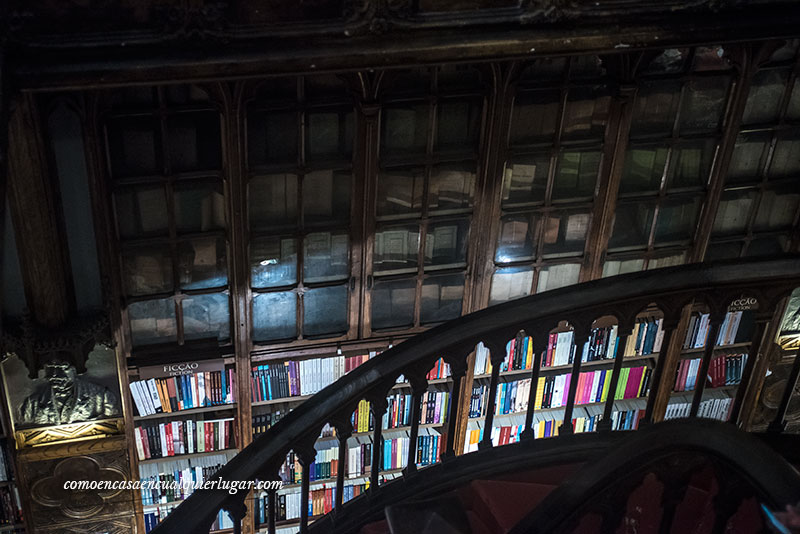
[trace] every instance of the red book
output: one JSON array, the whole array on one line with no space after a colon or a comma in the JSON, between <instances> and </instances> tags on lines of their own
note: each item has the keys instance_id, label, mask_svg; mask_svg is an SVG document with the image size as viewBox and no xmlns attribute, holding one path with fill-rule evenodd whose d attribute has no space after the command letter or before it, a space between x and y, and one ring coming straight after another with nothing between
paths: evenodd
<instances>
[{"instance_id":1,"label":"red book","mask_svg":"<svg viewBox=\"0 0 800 534\"><path fill-rule=\"evenodd\" d=\"M398 468L397 461L397 439L391 439L391 460L390 464L392 469Z\"/></svg>"},{"instance_id":2,"label":"red book","mask_svg":"<svg viewBox=\"0 0 800 534\"><path fill-rule=\"evenodd\" d=\"M143 446L143 450L144 458L147 459L152 458L149 446L149 442L147 433L143 427L137 427L136 430L140 435Z\"/></svg>"},{"instance_id":3,"label":"red book","mask_svg":"<svg viewBox=\"0 0 800 534\"><path fill-rule=\"evenodd\" d=\"M172 425L173 424L169 423L164 424L165 430L165 435L167 450L167 456L173 456L175 455L172 429Z\"/></svg>"},{"instance_id":4,"label":"red book","mask_svg":"<svg viewBox=\"0 0 800 534\"><path fill-rule=\"evenodd\" d=\"M500 441L499 445L504 445L508 444L508 441L510 433L510 426L502 426L501 429L499 441Z\"/></svg>"},{"instance_id":5,"label":"red book","mask_svg":"<svg viewBox=\"0 0 800 534\"><path fill-rule=\"evenodd\" d=\"M509 342L506 358L506 370L513 370L513 357L515 352L516 342L516 337Z\"/></svg>"},{"instance_id":6,"label":"red book","mask_svg":"<svg viewBox=\"0 0 800 534\"><path fill-rule=\"evenodd\" d=\"M205 450L207 452L215 450L212 444L213 438L213 429L209 428L212 423L204 422L203 427L204 438Z\"/></svg>"},{"instance_id":7,"label":"red book","mask_svg":"<svg viewBox=\"0 0 800 534\"><path fill-rule=\"evenodd\" d=\"M552 364L552 359L554 344L556 338L555 334L550 334L548 340L548 345L546 353L545 362L545 367L550 367Z\"/></svg>"}]
</instances>

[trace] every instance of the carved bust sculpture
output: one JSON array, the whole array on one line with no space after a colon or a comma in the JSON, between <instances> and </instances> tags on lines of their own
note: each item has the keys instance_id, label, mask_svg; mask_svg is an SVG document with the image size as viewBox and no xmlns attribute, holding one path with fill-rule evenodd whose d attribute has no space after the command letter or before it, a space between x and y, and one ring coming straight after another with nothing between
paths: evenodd
<instances>
[{"instance_id":1,"label":"carved bust sculpture","mask_svg":"<svg viewBox=\"0 0 800 534\"><path fill-rule=\"evenodd\" d=\"M51 361L44 365L46 383L38 388L21 403L20 410L20 421L26 425L59 425L112 417L119 414L117 397L107 388L93 383L80 377L73 365L60 361Z\"/></svg>"}]
</instances>

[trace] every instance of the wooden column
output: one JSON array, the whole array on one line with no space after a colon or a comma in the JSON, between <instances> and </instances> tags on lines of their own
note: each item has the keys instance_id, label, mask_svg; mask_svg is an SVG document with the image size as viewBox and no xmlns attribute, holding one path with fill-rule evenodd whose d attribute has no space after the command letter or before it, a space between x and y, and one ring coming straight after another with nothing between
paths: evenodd
<instances>
[{"instance_id":1,"label":"wooden column","mask_svg":"<svg viewBox=\"0 0 800 534\"><path fill-rule=\"evenodd\" d=\"M67 248L60 216L61 212L56 184L50 173L40 117L32 94L26 93L16 98L11 111L8 129L9 142L8 157L8 192L28 306L36 323L46 327L55 328L63 326L74 306Z\"/></svg>"}]
</instances>

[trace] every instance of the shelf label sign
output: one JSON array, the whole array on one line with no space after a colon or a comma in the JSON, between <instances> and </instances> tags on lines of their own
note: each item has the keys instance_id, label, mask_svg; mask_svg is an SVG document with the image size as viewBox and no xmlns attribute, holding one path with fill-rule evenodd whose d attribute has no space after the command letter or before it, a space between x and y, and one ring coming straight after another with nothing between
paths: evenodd
<instances>
[{"instance_id":1,"label":"shelf label sign","mask_svg":"<svg viewBox=\"0 0 800 534\"><path fill-rule=\"evenodd\" d=\"M156 366L141 367L140 372L140 379L158 378L174 376L187 375L203 372L220 371L224 369L224 363L219 360L206 360L204 361L176 362L163 364Z\"/></svg>"},{"instance_id":2,"label":"shelf label sign","mask_svg":"<svg viewBox=\"0 0 800 534\"><path fill-rule=\"evenodd\" d=\"M732 301L728 309L729 312L733 312L749 310L758 308L758 300L753 297L742 297Z\"/></svg>"}]
</instances>

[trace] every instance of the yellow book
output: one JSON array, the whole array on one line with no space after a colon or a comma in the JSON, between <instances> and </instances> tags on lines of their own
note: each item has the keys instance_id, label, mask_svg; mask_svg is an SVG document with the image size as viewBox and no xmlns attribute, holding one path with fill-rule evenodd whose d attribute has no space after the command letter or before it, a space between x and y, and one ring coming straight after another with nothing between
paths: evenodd
<instances>
[{"instance_id":1,"label":"yellow book","mask_svg":"<svg viewBox=\"0 0 800 534\"><path fill-rule=\"evenodd\" d=\"M621 370L616 392L615 393L615 400L623 400L624 396L628 378L629 378L630 368L625 368Z\"/></svg>"},{"instance_id":2,"label":"yellow book","mask_svg":"<svg viewBox=\"0 0 800 534\"><path fill-rule=\"evenodd\" d=\"M642 395L642 386L643 386L646 373L644 369L641 374L641 375L637 390L637 397Z\"/></svg>"},{"instance_id":3,"label":"yellow book","mask_svg":"<svg viewBox=\"0 0 800 534\"><path fill-rule=\"evenodd\" d=\"M525 369L531 369L533 365L533 343L530 337L527 344L527 349L526 364Z\"/></svg>"},{"instance_id":4,"label":"yellow book","mask_svg":"<svg viewBox=\"0 0 800 534\"><path fill-rule=\"evenodd\" d=\"M604 402L608 399L608 392L610 388L610 385L613 372L612 370L608 370L604 382L603 391L601 395L601 401Z\"/></svg>"},{"instance_id":5,"label":"yellow book","mask_svg":"<svg viewBox=\"0 0 800 534\"><path fill-rule=\"evenodd\" d=\"M535 409L541 409L543 400L545 384L547 379L544 377L539 377L538 382L536 395L535 402Z\"/></svg>"}]
</instances>

